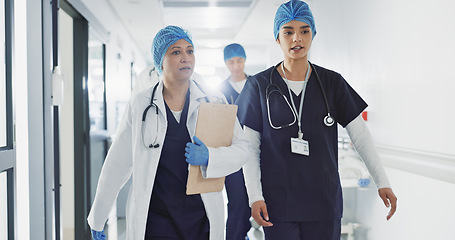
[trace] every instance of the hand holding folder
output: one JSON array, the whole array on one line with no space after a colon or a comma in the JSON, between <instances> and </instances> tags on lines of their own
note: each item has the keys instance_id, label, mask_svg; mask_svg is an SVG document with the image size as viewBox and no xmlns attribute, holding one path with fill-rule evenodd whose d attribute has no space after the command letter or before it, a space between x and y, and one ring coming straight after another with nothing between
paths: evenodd
<instances>
[{"instance_id":1,"label":"hand holding folder","mask_svg":"<svg viewBox=\"0 0 455 240\"><path fill-rule=\"evenodd\" d=\"M233 105L214 103L200 103L195 135L208 147L216 148L217 147L226 147L231 145L235 123L237 110L237 106ZM222 190L224 185L224 177L220 178L203 178L200 166L190 165L189 173L188 177L186 194L188 195L211 192L217 192Z\"/></svg>"}]
</instances>

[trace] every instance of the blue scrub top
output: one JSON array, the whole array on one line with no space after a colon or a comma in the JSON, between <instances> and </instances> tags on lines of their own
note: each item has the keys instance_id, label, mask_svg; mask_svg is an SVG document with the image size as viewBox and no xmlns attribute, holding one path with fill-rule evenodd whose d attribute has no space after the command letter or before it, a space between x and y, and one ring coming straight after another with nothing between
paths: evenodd
<instances>
[{"instance_id":1,"label":"blue scrub top","mask_svg":"<svg viewBox=\"0 0 455 240\"><path fill-rule=\"evenodd\" d=\"M209 238L209 223L200 194L190 195L186 195L186 184L188 176L188 164L185 160L185 151L186 143L191 141L187 128L186 123L189 105L189 91L188 91L184 107L180 119L180 123L177 122L169 107L165 104L168 122L168 126L156 175L150 203L146 229L146 239L160 238L186 240L200 240Z\"/></svg>"},{"instance_id":2,"label":"blue scrub top","mask_svg":"<svg viewBox=\"0 0 455 240\"><path fill-rule=\"evenodd\" d=\"M238 106L238 117L240 122L248 127L261 133L260 159L261 169L261 180L263 192L271 222L276 221L322 221L342 218L342 194L338 170L338 159L337 124L328 127L322 122L327 113L324 98L319 84L313 70L308 81L305 93L301 122L302 126L303 138L309 142L310 156L292 153L290 139L297 137L298 129L297 123L279 130L273 129L269 124L266 102L266 89L270 82L270 74L273 69L273 81L278 87L269 87L269 93L270 113L272 122L276 127L290 123L294 120L291 110L280 93L272 90L280 89L290 102L288 87L276 69L272 67L249 78L236 102ZM332 117L344 127L360 114L368 106L363 100L350 86L341 75L333 71L314 65L326 93ZM300 94L297 96L291 91L297 110L300 105Z\"/></svg>"},{"instance_id":3,"label":"blue scrub top","mask_svg":"<svg viewBox=\"0 0 455 240\"><path fill-rule=\"evenodd\" d=\"M230 77L228 78L222 82L220 84L218 87L219 89L223 94L226 98L229 104L234 104L237 99L239 95L239 94L232 86L230 82ZM246 74L245 75L247 79L250 77L250 76Z\"/></svg>"},{"instance_id":4,"label":"blue scrub top","mask_svg":"<svg viewBox=\"0 0 455 240\"><path fill-rule=\"evenodd\" d=\"M219 88L220 90L226 98L229 104L234 104L239 95L235 89L232 86L229 81L231 79L229 78L220 83Z\"/></svg>"}]
</instances>

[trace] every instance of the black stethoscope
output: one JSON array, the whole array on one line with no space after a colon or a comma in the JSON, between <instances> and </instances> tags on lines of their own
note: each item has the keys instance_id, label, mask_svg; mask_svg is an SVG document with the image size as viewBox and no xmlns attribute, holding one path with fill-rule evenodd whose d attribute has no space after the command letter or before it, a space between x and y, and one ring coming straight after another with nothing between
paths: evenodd
<instances>
[{"instance_id":1,"label":"black stethoscope","mask_svg":"<svg viewBox=\"0 0 455 240\"><path fill-rule=\"evenodd\" d=\"M145 146L149 148L157 148L161 145L157 142L157 134L156 134L152 144L146 144L144 140L144 127L147 114L150 108L153 107L155 108L155 112L157 117L158 117L158 107L154 102L154 97L159 84L159 83L160 82L156 83L153 89L151 96L150 104L147 106L143 112L142 117L141 134L142 132L142 141ZM205 94L205 92L202 88L196 81L192 80L201 91ZM157 118L156 123L156 133L158 133L158 122L159 120ZM209 102L208 98L206 97L205 96L206 102Z\"/></svg>"},{"instance_id":2,"label":"black stethoscope","mask_svg":"<svg viewBox=\"0 0 455 240\"><path fill-rule=\"evenodd\" d=\"M156 116L158 117L158 108L156 104L154 102L154 98L156 90L159 84L159 83L160 82L156 83L153 89L151 97L151 101L150 103L145 109L142 115L142 122L141 127L142 137L142 141L146 147L153 148L157 148L160 146L157 142L156 144L158 134L156 134L154 139L153 143L148 145L144 143L144 129L145 121L147 114L148 110L153 106L155 109ZM158 122L159 120L157 118L156 123L156 133L158 132Z\"/></svg>"},{"instance_id":3,"label":"black stethoscope","mask_svg":"<svg viewBox=\"0 0 455 240\"><path fill-rule=\"evenodd\" d=\"M279 87L279 86L273 83L273 74L275 70L282 62L275 65L270 74L268 87L267 85L266 90L266 102L268 118L270 126L274 129L279 129L293 125L297 120L297 114L291 106L287 98L283 93ZM271 120L270 112L269 95L274 92L278 92L284 99L293 114L294 118L291 123L279 126L274 126ZM335 122L332 116L331 117L328 101L322 83L316 70L312 63L308 62L313 71L320 86L320 88L324 98L327 111L327 116L324 117L323 122L327 127L332 126ZM270 90L271 87L275 87L275 89Z\"/></svg>"}]
</instances>

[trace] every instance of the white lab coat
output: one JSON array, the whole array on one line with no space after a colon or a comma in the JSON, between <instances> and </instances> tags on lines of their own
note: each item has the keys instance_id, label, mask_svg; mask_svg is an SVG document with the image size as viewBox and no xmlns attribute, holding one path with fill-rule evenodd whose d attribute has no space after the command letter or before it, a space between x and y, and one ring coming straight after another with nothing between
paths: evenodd
<instances>
[{"instance_id":1,"label":"white lab coat","mask_svg":"<svg viewBox=\"0 0 455 240\"><path fill-rule=\"evenodd\" d=\"M132 182L128 197L126 211L127 228L126 239L144 240L149 204L159 160L167 128L167 119L165 106L162 93L163 85L161 80L155 93L154 102L158 107L158 116L154 107L149 109L144 127L144 140L141 133L143 111L150 103L153 88L140 92L132 97L117 131L115 139L110 149L103 166L97 188L95 199L88 218L88 222L91 228L98 231L103 229L110 210L120 190L131 176ZM223 177L239 170L246 162L250 155L248 141L237 119L232 142L230 147L209 148L209 162L207 167L201 167L204 177L211 178ZM210 225L210 240L216 240L225 239L225 232L224 203L221 191L201 194L202 199ZM200 102L205 102L206 94L190 79L190 100L187 121L187 126L190 137L194 136ZM210 102L219 99L225 99L221 93L216 93L214 98L212 92L209 97ZM145 146L144 142L148 145L154 141L156 135L157 143L161 145L157 148L150 148ZM158 132L157 130L156 121L158 121Z\"/></svg>"}]
</instances>

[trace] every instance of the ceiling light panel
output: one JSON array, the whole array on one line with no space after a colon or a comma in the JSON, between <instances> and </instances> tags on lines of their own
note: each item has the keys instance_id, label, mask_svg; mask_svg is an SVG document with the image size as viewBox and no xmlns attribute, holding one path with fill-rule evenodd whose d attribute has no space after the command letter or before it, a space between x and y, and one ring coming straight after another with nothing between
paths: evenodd
<instances>
[{"instance_id":1,"label":"ceiling light panel","mask_svg":"<svg viewBox=\"0 0 455 240\"><path fill-rule=\"evenodd\" d=\"M208 0L204 1L199 0L162 0L163 7L166 8L168 7L173 8L180 7L184 8L191 7L222 7L249 8L254 0L211 0L213 1Z\"/></svg>"},{"instance_id":2,"label":"ceiling light panel","mask_svg":"<svg viewBox=\"0 0 455 240\"><path fill-rule=\"evenodd\" d=\"M253 4L253 0L234 0L228 1L224 0L212 1L205 1L189 0L185 1L181 0L162 0L162 15L164 25L177 25L189 30L194 38L232 38L236 35L249 13Z\"/></svg>"}]
</instances>

